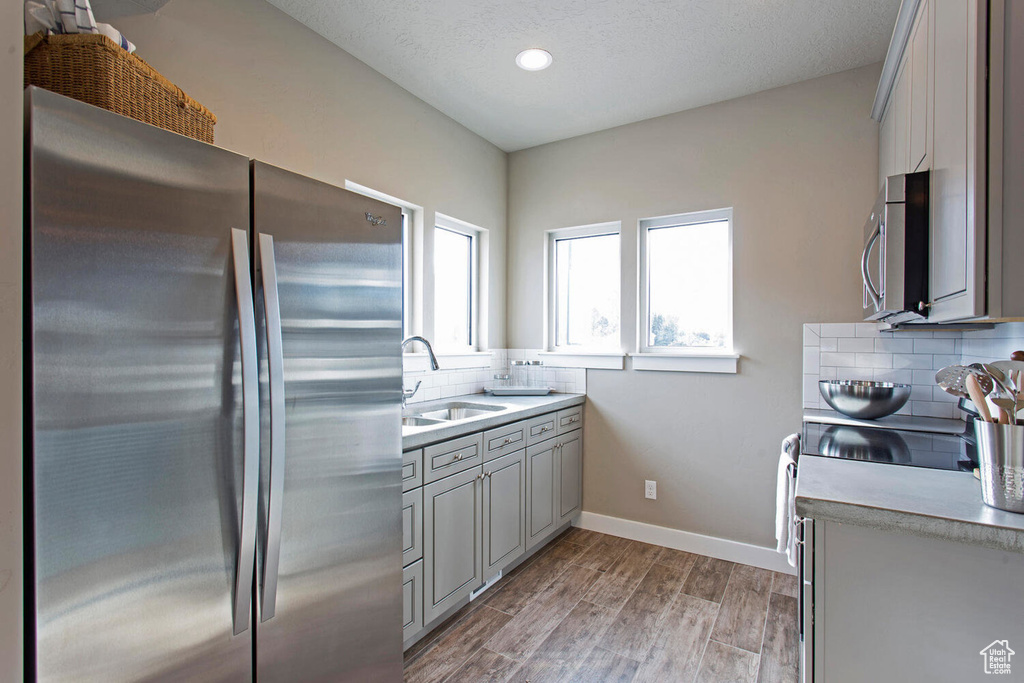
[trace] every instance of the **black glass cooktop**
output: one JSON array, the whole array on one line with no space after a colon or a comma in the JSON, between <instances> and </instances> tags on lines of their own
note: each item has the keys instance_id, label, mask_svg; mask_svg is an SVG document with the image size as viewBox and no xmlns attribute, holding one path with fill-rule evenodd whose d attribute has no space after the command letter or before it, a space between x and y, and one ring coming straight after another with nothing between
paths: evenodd
<instances>
[{"instance_id":1,"label":"black glass cooktop","mask_svg":"<svg viewBox=\"0 0 1024 683\"><path fill-rule=\"evenodd\" d=\"M804 422L801 449L804 454L937 469L971 471L975 466L976 457L973 444L959 435Z\"/></svg>"}]
</instances>

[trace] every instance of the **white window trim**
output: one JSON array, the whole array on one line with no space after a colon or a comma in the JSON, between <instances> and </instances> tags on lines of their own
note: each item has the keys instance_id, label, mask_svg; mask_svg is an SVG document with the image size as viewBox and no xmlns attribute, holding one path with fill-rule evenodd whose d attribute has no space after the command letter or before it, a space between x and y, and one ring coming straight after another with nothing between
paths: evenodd
<instances>
[{"instance_id":1,"label":"white window trim","mask_svg":"<svg viewBox=\"0 0 1024 683\"><path fill-rule=\"evenodd\" d=\"M423 290L413 279L413 266L414 254L417 248L413 243L413 226L417 216L422 215L423 207L414 204L349 180L345 180L345 189L396 206L401 210L404 217L404 222L402 238L403 244L403 280L409 285L403 293L403 338L417 333L414 330L414 292Z\"/></svg>"},{"instance_id":2,"label":"white window trim","mask_svg":"<svg viewBox=\"0 0 1024 683\"><path fill-rule=\"evenodd\" d=\"M558 367L605 369L622 369L625 355L620 349L598 347L556 346L555 303L556 289L554 259L555 242L559 239L600 236L613 234L619 236L619 252L621 258L621 222L614 221L546 231L545 257L544 261L545 273L544 313L546 348L541 354L552 358L551 365ZM620 314L619 319L620 331L622 326L621 305L621 263L620 266Z\"/></svg>"},{"instance_id":3,"label":"white window trim","mask_svg":"<svg viewBox=\"0 0 1024 683\"><path fill-rule=\"evenodd\" d=\"M638 295L637 354L631 354L633 370L728 373L737 373L739 354L734 350L733 261L734 233L733 212L732 207L726 208L669 215L643 219L638 222L638 236L639 242ZM653 229L722 221L728 221L728 316L729 324L725 347L712 349L648 346L649 298L649 262L647 258L648 230Z\"/></svg>"},{"instance_id":4,"label":"white window trim","mask_svg":"<svg viewBox=\"0 0 1024 683\"><path fill-rule=\"evenodd\" d=\"M482 304L482 297L484 290L481 273L482 252L487 230L456 218L437 212L435 214L434 227L447 230L470 237L472 241L471 257L470 332L471 343L467 346L445 347L438 355L460 356L479 352L481 347L480 320L485 319L484 314L485 310ZM431 338L436 339L436 332ZM435 309L436 307L436 290L435 292Z\"/></svg>"},{"instance_id":5,"label":"white window trim","mask_svg":"<svg viewBox=\"0 0 1024 683\"><path fill-rule=\"evenodd\" d=\"M568 368L599 369L622 370L624 366L625 353L617 353L579 352L555 352L543 351L538 353L544 360L544 365L549 367Z\"/></svg>"}]
</instances>

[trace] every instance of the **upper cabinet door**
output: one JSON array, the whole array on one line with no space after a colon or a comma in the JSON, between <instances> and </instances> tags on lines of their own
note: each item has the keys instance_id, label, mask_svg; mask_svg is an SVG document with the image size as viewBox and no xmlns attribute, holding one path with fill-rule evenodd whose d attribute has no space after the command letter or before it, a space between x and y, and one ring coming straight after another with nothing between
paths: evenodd
<instances>
[{"instance_id":1,"label":"upper cabinet door","mask_svg":"<svg viewBox=\"0 0 1024 683\"><path fill-rule=\"evenodd\" d=\"M910 78L909 145L909 171L919 171L928 169L930 161L928 157L930 142L929 136L931 107L929 107L931 82L930 76L930 13L929 0L924 0L920 5L908 47L909 51L907 68Z\"/></svg>"},{"instance_id":2,"label":"upper cabinet door","mask_svg":"<svg viewBox=\"0 0 1024 683\"><path fill-rule=\"evenodd\" d=\"M884 186L886 178L895 173L895 154L894 125L895 117L893 113L893 107L889 105L882 120L879 132L879 177L878 182L880 190Z\"/></svg>"},{"instance_id":3,"label":"upper cabinet door","mask_svg":"<svg viewBox=\"0 0 1024 683\"><path fill-rule=\"evenodd\" d=\"M930 320L937 322L977 317L985 314L985 264L984 117L977 117L978 106L984 107L984 77L979 78L978 39L986 30L984 16L980 14L977 0L930 0L929 9L934 15L933 85L934 93L931 206L930 295L932 302Z\"/></svg>"},{"instance_id":4,"label":"upper cabinet door","mask_svg":"<svg viewBox=\"0 0 1024 683\"><path fill-rule=\"evenodd\" d=\"M907 63L905 59L900 67L895 83L890 114L893 118L893 134L894 164L891 175L906 173L910 171L909 150L909 124L910 90L911 80L908 74Z\"/></svg>"}]
</instances>

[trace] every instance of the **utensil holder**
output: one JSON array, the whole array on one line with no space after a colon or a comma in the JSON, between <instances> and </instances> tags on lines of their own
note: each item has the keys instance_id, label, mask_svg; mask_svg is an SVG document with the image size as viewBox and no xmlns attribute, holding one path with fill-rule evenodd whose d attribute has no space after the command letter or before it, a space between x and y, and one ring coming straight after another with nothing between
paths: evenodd
<instances>
[{"instance_id":1,"label":"utensil holder","mask_svg":"<svg viewBox=\"0 0 1024 683\"><path fill-rule=\"evenodd\" d=\"M983 500L985 504L998 509L1018 513L1024 513L1024 425L1003 425L979 420L975 420L974 425L977 444Z\"/></svg>"}]
</instances>

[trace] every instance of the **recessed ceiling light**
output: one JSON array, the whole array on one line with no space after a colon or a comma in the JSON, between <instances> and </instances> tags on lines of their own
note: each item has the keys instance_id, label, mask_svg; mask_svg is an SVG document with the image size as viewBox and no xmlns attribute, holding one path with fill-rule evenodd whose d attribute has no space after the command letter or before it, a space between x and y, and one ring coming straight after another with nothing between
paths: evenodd
<instances>
[{"instance_id":1,"label":"recessed ceiling light","mask_svg":"<svg viewBox=\"0 0 1024 683\"><path fill-rule=\"evenodd\" d=\"M553 60L552 55L544 49L532 48L521 51L516 57L516 64L521 68L528 71L537 71L542 70L550 66Z\"/></svg>"}]
</instances>

